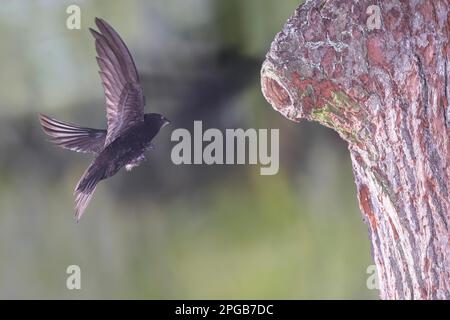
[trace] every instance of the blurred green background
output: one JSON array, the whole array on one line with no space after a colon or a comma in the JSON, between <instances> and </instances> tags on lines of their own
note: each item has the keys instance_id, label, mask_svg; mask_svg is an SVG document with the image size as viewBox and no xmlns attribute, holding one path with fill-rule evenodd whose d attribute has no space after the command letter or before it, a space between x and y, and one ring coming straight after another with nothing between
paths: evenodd
<instances>
[{"instance_id":1,"label":"blurred green background","mask_svg":"<svg viewBox=\"0 0 450 320\"><path fill-rule=\"evenodd\" d=\"M293 124L271 109L260 92L259 77L260 65L274 36L299 4L299 0L228 0L116 1L5 0L0 7L0 66L0 299L25 298L227 299L297 299L332 298L355 299L377 298L378 294L366 288L367 268L372 263L367 232L358 207L347 147L333 131L312 123ZM133 53L145 90L148 110L165 114L172 122L171 128L164 128L155 141L156 151L151 153L150 160L129 173L123 171L101 184L80 223L73 221L73 188L92 157L60 149L48 143L38 124L37 112L46 113L59 119L94 127L105 127L104 99L95 61L94 43L88 31L96 16L104 18L117 29ZM203 120L203 128L280 128L280 172L274 176L259 176L259 166L174 166L170 159L170 131L181 126L192 130L194 120ZM81 7L82 30L68 30L65 25L67 7L72 3ZM81 266L81 290L66 289L66 267L73 264Z\"/></svg>"}]
</instances>

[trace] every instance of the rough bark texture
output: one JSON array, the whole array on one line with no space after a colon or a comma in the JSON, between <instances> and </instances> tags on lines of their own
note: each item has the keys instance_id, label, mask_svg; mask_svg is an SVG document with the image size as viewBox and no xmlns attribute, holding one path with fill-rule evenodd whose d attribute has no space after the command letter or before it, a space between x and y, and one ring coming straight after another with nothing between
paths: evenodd
<instances>
[{"instance_id":1,"label":"rough bark texture","mask_svg":"<svg viewBox=\"0 0 450 320\"><path fill-rule=\"evenodd\" d=\"M316 121L337 131L342 138L348 142L361 210L368 226L373 256L378 272L381 299L450 299L450 196L449 192L450 162L450 40L450 0L360 1L311 0L300 6L273 41L261 71L261 83L264 96L275 109L292 121L303 119ZM370 15L366 13L368 6L379 5L381 16L381 28L371 30L366 23Z\"/></svg>"}]
</instances>

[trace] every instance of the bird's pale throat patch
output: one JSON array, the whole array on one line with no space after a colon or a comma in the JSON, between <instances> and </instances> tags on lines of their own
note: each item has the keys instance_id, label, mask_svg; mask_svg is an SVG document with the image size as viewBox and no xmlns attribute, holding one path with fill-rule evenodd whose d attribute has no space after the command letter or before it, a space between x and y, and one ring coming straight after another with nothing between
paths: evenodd
<instances>
[{"instance_id":1,"label":"bird's pale throat patch","mask_svg":"<svg viewBox=\"0 0 450 320\"><path fill-rule=\"evenodd\" d=\"M260 129L250 128L245 130L240 128L234 129L225 129L225 132L216 128L210 128L204 131L202 121L194 121L193 135L188 129L182 128L175 129L172 133L170 141L178 143L172 147L171 158L175 165L187 164L227 165L242 164L260 165L260 175L274 175L278 172L279 166L279 129Z\"/></svg>"}]
</instances>

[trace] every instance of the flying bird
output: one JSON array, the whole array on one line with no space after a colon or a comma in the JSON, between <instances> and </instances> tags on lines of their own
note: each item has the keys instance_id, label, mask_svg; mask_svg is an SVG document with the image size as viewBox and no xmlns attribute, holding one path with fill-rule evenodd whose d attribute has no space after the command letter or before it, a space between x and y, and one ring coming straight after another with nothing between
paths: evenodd
<instances>
[{"instance_id":1,"label":"flying bird","mask_svg":"<svg viewBox=\"0 0 450 320\"><path fill-rule=\"evenodd\" d=\"M104 19L96 18L95 22L99 31L89 29L95 39L96 59L100 69L99 73L105 93L107 126L107 130L88 128L57 120L48 116L40 114L39 119L45 133L50 136L50 141L63 148L79 152L95 154L95 158L84 173L75 188L75 220L79 221L92 197L97 185L100 181L115 175L123 166L128 171L137 166L146 160L145 152L153 148L152 140L162 128L171 122L161 114L153 113L144 113L145 99L137 70L132 57L127 47L117 32Z\"/></svg>"}]
</instances>

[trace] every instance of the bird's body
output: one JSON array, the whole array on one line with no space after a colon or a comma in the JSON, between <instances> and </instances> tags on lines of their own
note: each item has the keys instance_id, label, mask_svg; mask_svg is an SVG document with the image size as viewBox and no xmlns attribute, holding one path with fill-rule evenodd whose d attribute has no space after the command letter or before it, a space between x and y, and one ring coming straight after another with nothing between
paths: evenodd
<instances>
[{"instance_id":1,"label":"bird's body","mask_svg":"<svg viewBox=\"0 0 450 320\"><path fill-rule=\"evenodd\" d=\"M103 149L94 160L91 165L101 168L105 168L105 175L103 179L113 176L123 167L128 165L135 166L145 160L145 152L152 148L152 139L155 137L159 130L158 123L158 119L152 119L153 124L144 122L136 124L128 129ZM155 118L158 117L155 113Z\"/></svg>"},{"instance_id":2,"label":"bird's body","mask_svg":"<svg viewBox=\"0 0 450 320\"><path fill-rule=\"evenodd\" d=\"M64 148L79 152L92 153L96 156L79 181L75 189L76 201L76 220L80 219L90 200L99 182L114 175L124 166L129 171L146 159L145 152L153 148L152 141L162 127L170 123L164 116L156 113L143 114L145 99L140 85L137 71L130 53L122 40L115 30L103 20L96 18L96 23L100 32L90 29L96 41L97 61L100 68L100 74L105 92L108 126L106 130L87 128L60 121L44 115L40 115L41 124L45 132L51 137L51 141Z\"/></svg>"}]
</instances>

